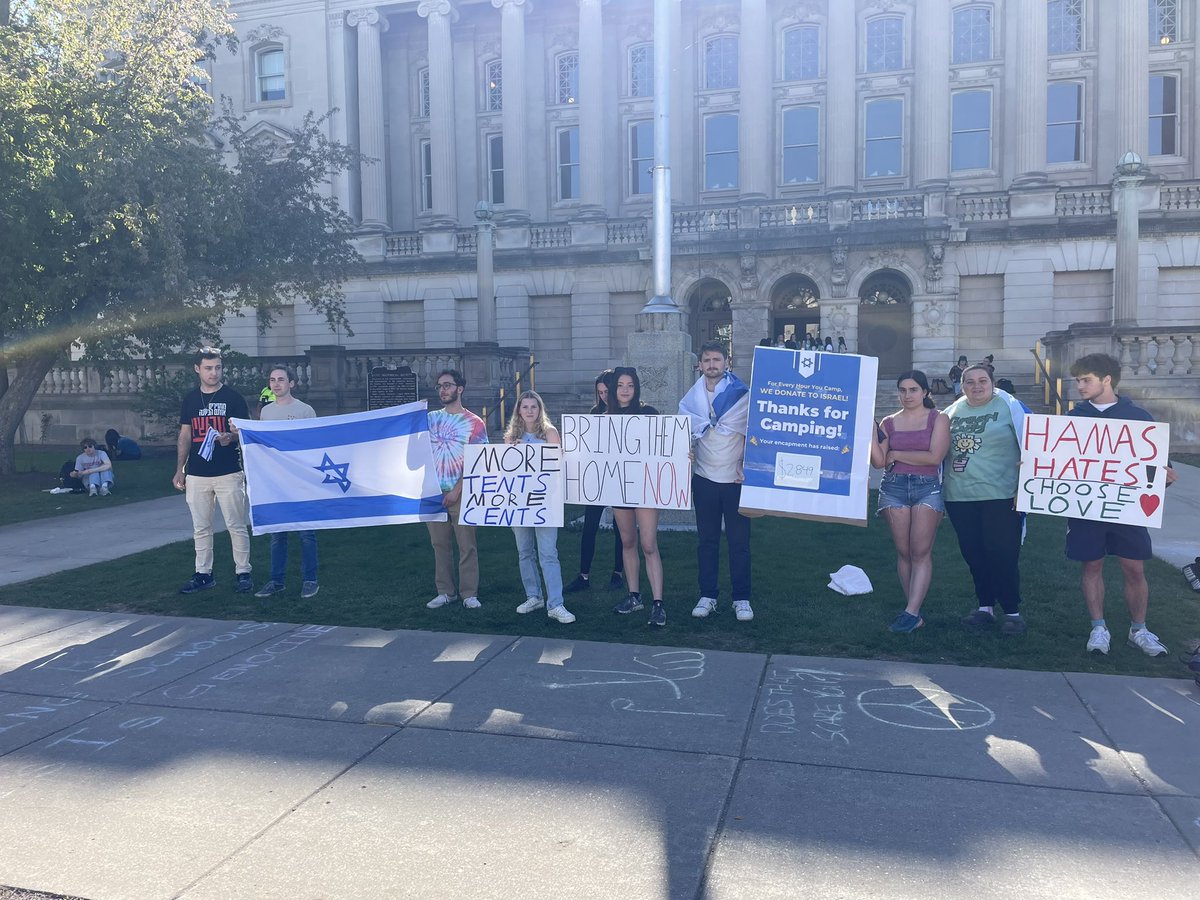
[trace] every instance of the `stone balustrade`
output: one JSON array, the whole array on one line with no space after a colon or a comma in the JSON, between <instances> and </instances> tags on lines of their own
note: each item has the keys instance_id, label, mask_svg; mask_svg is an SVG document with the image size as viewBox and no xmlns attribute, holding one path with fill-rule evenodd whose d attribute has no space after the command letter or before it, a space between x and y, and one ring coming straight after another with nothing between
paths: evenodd
<instances>
[{"instance_id":1,"label":"stone balustrade","mask_svg":"<svg viewBox=\"0 0 1200 900\"><path fill-rule=\"evenodd\" d=\"M1166 332L1160 329L1135 329L1117 336L1122 375L1153 376L1189 375L1200 372L1200 342L1194 339L1200 335L1200 326L1185 332Z\"/></svg>"}]
</instances>

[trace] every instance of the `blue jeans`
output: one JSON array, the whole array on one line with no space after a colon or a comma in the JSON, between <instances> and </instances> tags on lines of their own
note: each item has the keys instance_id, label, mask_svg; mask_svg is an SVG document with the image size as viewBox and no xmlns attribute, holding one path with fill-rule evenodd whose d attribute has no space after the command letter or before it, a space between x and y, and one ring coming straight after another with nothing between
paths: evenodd
<instances>
[{"instance_id":1,"label":"blue jeans","mask_svg":"<svg viewBox=\"0 0 1200 900\"><path fill-rule=\"evenodd\" d=\"M94 486L98 488L106 482L112 485L114 481L114 474L112 470L108 470L103 472L83 474L80 479L81 484L88 486Z\"/></svg>"},{"instance_id":2,"label":"blue jeans","mask_svg":"<svg viewBox=\"0 0 1200 900\"><path fill-rule=\"evenodd\" d=\"M299 535L302 557L302 581L317 582L318 561L317 540L314 530L295 532ZM277 532L271 534L271 580L284 585L287 565L289 532Z\"/></svg>"},{"instance_id":3,"label":"blue jeans","mask_svg":"<svg viewBox=\"0 0 1200 900\"><path fill-rule=\"evenodd\" d=\"M692 488L698 535L697 552L700 596L718 599L718 579L720 560L720 542L723 522L729 553L729 562L733 602L749 601L751 597L751 557L750 546L751 520L739 512L741 484L713 482L693 473Z\"/></svg>"},{"instance_id":4,"label":"blue jeans","mask_svg":"<svg viewBox=\"0 0 1200 900\"><path fill-rule=\"evenodd\" d=\"M563 589L561 569L557 553L557 538L559 529L552 527L512 527L518 549L520 574L527 598L543 598L540 579L544 578L546 588L545 599L548 610L563 605ZM537 569L540 562L541 578Z\"/></svg>"}]
</instances>

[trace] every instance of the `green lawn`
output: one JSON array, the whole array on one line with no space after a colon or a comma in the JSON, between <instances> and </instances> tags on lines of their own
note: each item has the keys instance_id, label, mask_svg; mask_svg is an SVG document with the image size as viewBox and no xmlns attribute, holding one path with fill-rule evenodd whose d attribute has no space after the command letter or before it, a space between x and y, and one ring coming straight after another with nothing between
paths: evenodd
<instances>
[{"instance_id":1,"label":"green lawn","mask_svg":"<svg viewBox=\"0 0 1200 900\"><path fill-rule=\"evenodd\" d=\"M49 494L49 490L57 486L59 469L64 462L74 459L80 452L78 446L53 446L38 445L16 447L16 475L0 477L0 525L56 516L90 509L99 504L118 505L166 496L176 492L171 483L175 467L174 448L143 448L143 459L135 461L115 460L114 465L116 479L113 493L108 498L91 498L84 494Z\"/></svg>"},{"instance_id":2,"label":"green lawn","mask_svg":"<svg viewBox=\"0 0 1200 900\"><path fill-rule=\"evenodd\" d=\"M1109 565L1109 625L1115 639L1110 657L1094 657L1083 652L1089 627L1078 585L1078 566L1063 560L1064 521L1048 517L1032 517L1022 560L1028 634L1015 639L965 633L957 621L974 607L969 578L948 522L943 522L936 547L934 585L924 611L928 626L911 635L893 635L885 628L902 607L889 535L883 523L873 519L868 529L774 518L754 522L754 621L736 623L723 585L721 607L705 621L689 615L696 598L695 535L665 532L659 536L665 564L668 628L650 630L643 614L616 616L610 610L622 594L603 590L567 596L567 604L579 620L563 627L539 613L519 617L513 610L523 598L512 534L506 529L479 529L483 609L469 612L457 604L430 612L423 605L433 594L431 547L423 525L321 532L321 593L311 601L298 601L299 548L293 539L288 599L263 601L234 593L228 538L217 536L217 589L188 597L176 592L193 570L190 542L1 589L0 604L326 624L543 636L743 651L870 658L1019 668L1186 677L1180 661L1188 640L1200 634L1200 598L1188 590L1178 570L1156 560L1147 567L1151 588L1150 626L1172 650L1172 656L1154 661L1123 643L1128 624L1115 563ZM827 589L828 574L847 562L866 569L877 589L870 595L848 598ZM579 532L565 529L558 540L565 578L573 578L578 566ZM256 585L268 577L269 540L261 536L252 541ZM602 535L593 573L605 581L612 546Z\"/></svg>"}]
</instances>

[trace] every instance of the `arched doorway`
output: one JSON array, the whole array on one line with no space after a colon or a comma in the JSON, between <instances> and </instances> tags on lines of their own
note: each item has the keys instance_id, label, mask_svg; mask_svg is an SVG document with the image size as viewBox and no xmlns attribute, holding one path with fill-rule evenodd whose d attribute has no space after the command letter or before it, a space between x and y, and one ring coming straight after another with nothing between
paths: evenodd
<instances>
[{"instance_id":1,"label":"arched doorway","mask_svg":"<svg viewBox=\"0 0 1200 900\"><path fill-rule=\"evenodd\" d=\"M794 274L781 279L772 291L771 302L772 317L770 338L773 342L781 335L787 340L794 340L799 344L807 332L815 338L820 332L819 290L812 280L802 275Z\"/></svg>"},{"instance_id":2,"label":"arched doorway","mask_svg":"<svg viewBox=\"0 0 1200 900\"><path fill-rule=\"evenodd\" d=\"M912 312L911 308L912 288L907 278L897 270L885 269L872 274L865 280L859 292L860 304L858 320L858 353L879 358L879 375L880 379L893 377L912 367Z\"/></svg>"},{"instance_id":3,"label":"arched doorway","mask_svg":"<svg viewBox=\"0 0 1200 900\"><path fill-rule=\"evenodd\" d=\"M722 340L728 348L731 343L732 331L731 293L726 285L717 279L705 278L696 284L689 297L690 327L694 353L699 353L699 348L704 342L712 340Z\"/></svg>"}]
</instances>

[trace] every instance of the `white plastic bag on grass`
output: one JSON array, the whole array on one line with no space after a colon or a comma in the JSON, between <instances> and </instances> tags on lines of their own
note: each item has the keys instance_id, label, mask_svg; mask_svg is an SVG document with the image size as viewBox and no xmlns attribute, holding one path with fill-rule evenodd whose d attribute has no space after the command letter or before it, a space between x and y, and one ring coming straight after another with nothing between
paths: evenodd
<instances>
[{"instance_id":1,"label":"white plastic bag on grass","mask_svg":"<svg viewBox=\"0 0 1200 900\"><path fill-rule=\"evenodd\" d=\"M873 587L866 573L860 568L850 565L845 565L834 573L830 573L830 579L829 588L841 594L848 596L870 593Z\"/></svg>"}]
</instances>

